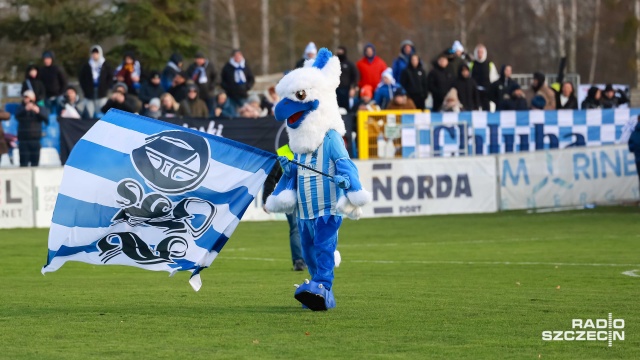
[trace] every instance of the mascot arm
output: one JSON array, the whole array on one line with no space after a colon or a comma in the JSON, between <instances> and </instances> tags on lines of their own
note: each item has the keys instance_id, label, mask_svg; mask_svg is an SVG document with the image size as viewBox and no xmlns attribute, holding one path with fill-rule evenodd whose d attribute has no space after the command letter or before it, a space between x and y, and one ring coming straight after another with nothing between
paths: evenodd
<instances>
[{"instance_id":1,"label":"mascot arm","mask_svg":"<svg viewBox=\"0 0 640 360\"><path fill-rule=\"evenodd\" d=\"M297 203L297 198L296 191L297 185L296 181L297 175L297 167L294 166L289 169L290 170L288 174L283 174L276 186L272 194L266 199L265 208L268 212L283 213L291 213L295 210Z\"/></svg>"}]
</instances>

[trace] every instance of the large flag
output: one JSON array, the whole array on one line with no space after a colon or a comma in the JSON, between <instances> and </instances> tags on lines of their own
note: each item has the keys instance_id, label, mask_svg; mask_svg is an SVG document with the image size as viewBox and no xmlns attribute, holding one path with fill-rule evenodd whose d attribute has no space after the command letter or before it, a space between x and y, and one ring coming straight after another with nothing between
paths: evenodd
<instances>
[{"instance_id":1,"label":"large flag","mask_svg":"<svg viewBox=\"0 0 640 360\"><path fill-rule=\"evenodd\" d=\"M56 271L67 261L77 261L100 265L128 265L156 271L188 271L192 272L190 283L197 292L201 288L200 271L211 264L232 234L247 208L257 194L275 163L275 155L223 138L210 135L163 122L115 110L111 110L86 133L73 149L65 166L49 234L47 263L41 273Z\"/></svg>"}]
</instances>

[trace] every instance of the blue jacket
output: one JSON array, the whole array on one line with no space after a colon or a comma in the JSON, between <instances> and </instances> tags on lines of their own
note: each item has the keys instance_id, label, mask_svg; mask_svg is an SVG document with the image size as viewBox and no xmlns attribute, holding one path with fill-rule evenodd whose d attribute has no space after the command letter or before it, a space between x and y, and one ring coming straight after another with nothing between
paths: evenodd
<instances>
[{"instance_id":1,"label":"blue jacket","mask_svg":"<svg viewBox=\"0 0 640 360\"><path fill-rule=\"evenodd\" d=\"M633 153L637 162L639 162L640 160L640 123L638 123L635 128L633 132L632 132L628 141L628 145L629 151Z\"/></svg>"},{"instance_id":2,"label":"blue jacket","mask_svg":"<svg viewBox=\"0 0 640 360\"><path fill-rule=\"evenodd\" d=\"M374 100L376 104L380 106L381 109L386 109L393 98L393 94L396 89L401 86L397 84L391 84L387 85L382 83L380 83L376 89L374 95Z\"/></svg>"}]
</instances>

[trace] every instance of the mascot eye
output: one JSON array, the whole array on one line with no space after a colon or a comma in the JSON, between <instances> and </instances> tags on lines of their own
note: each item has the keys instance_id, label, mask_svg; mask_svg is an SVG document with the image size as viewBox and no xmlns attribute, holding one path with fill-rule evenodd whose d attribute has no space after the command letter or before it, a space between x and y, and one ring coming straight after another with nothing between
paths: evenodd
<instances>
[{"instance_id":1,"label":"mascot eye","mask_svg":"<svg viewBox=\"0 0 640 360\"><path fill-rule=\"evenodd\" d=\"M305 91L304 90L300 90L296 92L295 95L298 100L305 100L307 95Z\"/></svg>"}]
</instances>

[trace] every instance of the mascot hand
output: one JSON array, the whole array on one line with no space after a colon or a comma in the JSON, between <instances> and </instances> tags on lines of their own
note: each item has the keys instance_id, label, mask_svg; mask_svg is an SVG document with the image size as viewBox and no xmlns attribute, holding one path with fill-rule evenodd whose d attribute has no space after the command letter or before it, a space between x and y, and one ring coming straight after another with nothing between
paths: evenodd
<instances>
[{"instance_id":1,"label":"mascot hand","mask_svg":"<svg viewBox=\"0 0 640 360\"><path fill-rule=\"evenodd\" d=\"M283 156L278 156L278 158L277 158L282 168L285 175L289 176L291 172L292 163L290 161L287 157Z\"/></svg>"},{"instance_id":2,"label":"mascot hand","mask_svg":"<svg viewBox=\"0 0 640 360\"><path fill-rule=\"evenodd\" d=\"M333 182L340 188L344 189L348 189L350 186L350 181L348 177L347 176L335 175L333 178Z\"/></svg>"}]
</instances>

